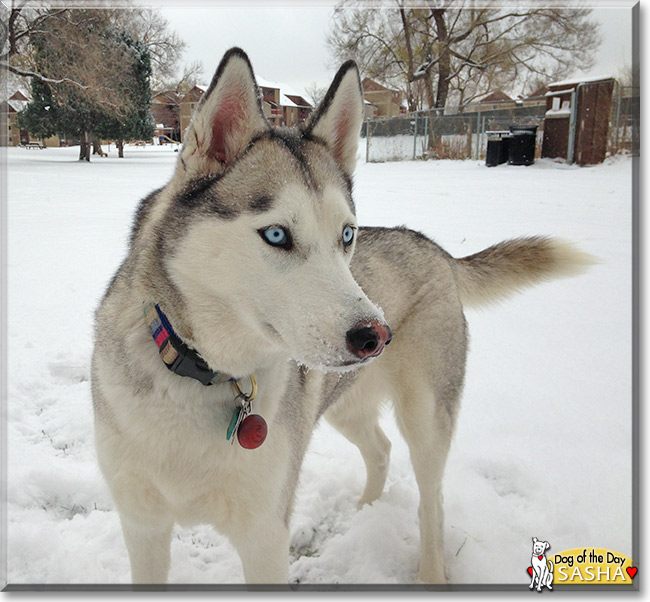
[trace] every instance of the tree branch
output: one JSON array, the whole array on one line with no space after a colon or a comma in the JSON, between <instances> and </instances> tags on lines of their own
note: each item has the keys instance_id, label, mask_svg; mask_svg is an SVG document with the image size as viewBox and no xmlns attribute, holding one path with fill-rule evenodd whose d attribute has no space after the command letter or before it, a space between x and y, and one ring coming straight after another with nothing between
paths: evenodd
<instances>
[{"instance_id":1,"label":"tree branch","mask_svg":"<svg viewBox=\"0 0 650 602\"><path fill-rule=\"evenodd\" d=\"M58 84L70 84L78 87L83 90L88 90L90 87L68 78L55 79L47 77L39 73L10 65L4 61L0 61L0 69L4 69L10 72L20 76L33 78L47 84L57 85Z\"/></svg>"}]
</instances>

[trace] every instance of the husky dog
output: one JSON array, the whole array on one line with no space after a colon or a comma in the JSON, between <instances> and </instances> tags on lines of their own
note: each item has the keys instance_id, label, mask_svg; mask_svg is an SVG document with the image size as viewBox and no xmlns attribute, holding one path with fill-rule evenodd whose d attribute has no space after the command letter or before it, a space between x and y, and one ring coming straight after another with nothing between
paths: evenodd
<instances>
[{"instance_id":1,"label":"husky dog","mask_svg":"<svg viewBox=\"0 0 650 602\"><path fill-rule=\"evenodd\" d=\"M363 98L356 64L347 61L338 72L324 100L299 129L271 128L264 116L251 66L245 53L236 47L226 53L194 115L171 182L142 200L135 219L128 256L115 275L97 312L92 384L98 459L120 515L134 583L162 583L168 578L172 526L209 523L230 539L240 555L247 583L287 583L288 577L289 522L301 463L315 425L322 415L359 448L367 468L367 481L360 503L370 503L382 495L391 445L378 424L379 403L390 399L409 449L420 492L421 582L445 583L441 481L463 387L467 337L462 305L495 300L543 279L580 272L587 259L568 245L542 237L503 242L470 257L455 259L423 235L404 228L364 228L357 225L352 197L352 180L363 113Z\"/></svg>"}]
</instances>

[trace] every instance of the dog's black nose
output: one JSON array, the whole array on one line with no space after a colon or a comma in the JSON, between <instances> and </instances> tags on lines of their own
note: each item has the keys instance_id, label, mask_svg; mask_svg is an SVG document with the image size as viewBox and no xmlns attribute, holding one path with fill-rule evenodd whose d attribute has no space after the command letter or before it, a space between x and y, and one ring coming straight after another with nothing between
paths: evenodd
<instances>
[{"instance_id":1,"label":"dog's black nose","mask_svg":"<svg viewBox=\"0 0 650 602\"><path fill-rule=\"evenodd\" d=\"M363 358L379 355L383 350L384 346L389 344L392 339L392 333L388 325L375 322L365 322L358 324L347 332L346 337L349 350L358 357Z\"/></svg>"}]
</instances>

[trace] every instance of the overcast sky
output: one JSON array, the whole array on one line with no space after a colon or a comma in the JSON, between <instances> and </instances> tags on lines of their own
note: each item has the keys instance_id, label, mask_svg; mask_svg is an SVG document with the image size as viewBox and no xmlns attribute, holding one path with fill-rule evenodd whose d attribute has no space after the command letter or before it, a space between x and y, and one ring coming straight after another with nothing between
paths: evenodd
<instances>
[{"instance_id":1,"label":"overcast sky","mask_svg":"<svg viewBox=\"0 0 650 602\"><path fill-rule=\"evenodd\" d=\"M234 8L216 0L193 0L178 8L179 0L160 0L162 11L173 29L188 43L185 61L201 60L204 67L204 83L209 82L224 52L232 46L239 46L247 52L257 74L268 80L285 83L301 92L312 82L324 87L328 86L336 70L336 65L331 65L325 40L330 24L333 2L329 8L323 0L320 7L308 2L293 8L270 7L276 3L268 2L265 7L258 2L247 8ZM618 75L623 66L631 64L631 2L627 0L608 0L607 5L615 8L595 8L594 15L600 23L604 40L594 67L587 75Z\"/></svg>"}]
</instances>

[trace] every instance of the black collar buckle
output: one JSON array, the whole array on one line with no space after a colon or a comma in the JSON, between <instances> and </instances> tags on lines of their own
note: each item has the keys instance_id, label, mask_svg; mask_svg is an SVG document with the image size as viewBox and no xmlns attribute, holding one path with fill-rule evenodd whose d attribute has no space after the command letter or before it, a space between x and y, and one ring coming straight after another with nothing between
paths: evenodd
<instances>
[{"instance_id":1,"label":"black collar buckle","mask_svg":"<svg viewBox=\"0 0 650 602\"><path fill-rule=\"evenodd\" d=\"M159 354L163 362L169 370L178 375L192 378L207 386L220 382L225 382L231 379L225 374L212 370L204 359L193 349L189 348L175 332L165 315L158 305L150 302L143 306L145 321L152 337L159 349Z\"/></svg>"},{"instance_id":2,"label":"black collar buckle","mask_svg":"<svg viewBox=\"0 0 650 602\"><path fill-rule=\"evenodd\" d=\"M190 348L174 334L170 333L169 341L177 352L178 356L172 364L165 364L169 370L180 376L189 377L201 382L205 386L212 385L215 378L219 373L211 370L203 358L194 350Z\"/></svg>"}]
</instances>

